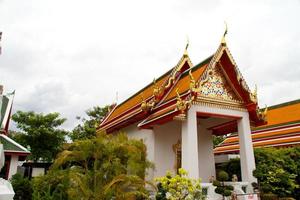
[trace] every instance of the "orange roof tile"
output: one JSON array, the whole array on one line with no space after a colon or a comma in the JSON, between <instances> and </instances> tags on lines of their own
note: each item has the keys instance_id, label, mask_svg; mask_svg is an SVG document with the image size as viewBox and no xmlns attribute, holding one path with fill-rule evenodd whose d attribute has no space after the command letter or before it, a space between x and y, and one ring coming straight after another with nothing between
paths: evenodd
<instances>
[{"instance_id":1,"label":"orange roof tile","mask_svg":"<svg viewBox=\"0 0 300 200\"><path fill-rule=\"evenodd\" d=\"M142 99L142 97L145 99L147 99L153 95L154 84L152 83L150 83L150 84L120 104L119 104L111 114L106 120L107 122L110 121L116 117L137 105L141 103ZM157 85L161 85L166 81L168 77L168 73L166 73L157 80Z\"/></svg>"},{"instance_id":2,"label":"orange roof tile","mask_svg":"<svg viewBox=\"0 0 300 200\"><path fill-rule=\"evenodd\" d=\"M295 135L297 136L292 136L281 138L266 140L258 141L254 141L253 143L253 147L255 148L259 147L278 146L290 146L295 145L300 143L300 135ZM230 152L234 152L239 151L239 144L235 144L233 145L218 147L214 149L214 153L218 154L223 153Z\"/></svg>"},{"instance_id":3,"label":"orange roof tile","mask_svg":"<svg viewBox=\"0 0 300 200\"><path fill-rule=\"evenodd\" d=\"M277 105L269 107L268 109L267 116L267 124L263 126L258 127L258 129L260 129L271 126L288 123L299 121L300 121L300 100L297 100L293 101Z\"/></svg>"},{"instance_id":4,"label":"orange roof tile","mask_svg":"<svg viewBox=\"0 0 300 200\"><path fill-rule=\"evenodd\" d=\"M268 110L267 117L268 123L265 125L259 127L253 128L252 133L252 138L254 147L260 147L265 145L272 146L283 146L288 144L290 145L294 143L296 144L300 143L300 139L295 140L294 138L300 136L300 99L297 100L281 104L269 107L269 112ZM238 136L233 136L224 140L224 142L215 148L215 153L223 153L239 149L238 142Z\"/></svg>"}]
</instances>

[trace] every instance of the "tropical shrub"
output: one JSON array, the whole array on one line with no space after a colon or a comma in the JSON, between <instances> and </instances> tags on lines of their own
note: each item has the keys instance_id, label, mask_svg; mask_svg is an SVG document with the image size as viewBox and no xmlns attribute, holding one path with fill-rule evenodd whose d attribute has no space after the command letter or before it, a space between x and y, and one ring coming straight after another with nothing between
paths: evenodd
<instances>
[{"instance_id":1,"label":"tropical shrub","mask_svg":"<svg viewBox=\"0 0 300 200\"><path fill-rule=\"evenodd\" d=\"M191 179L187 177L187 172L183 169L179 169L177 175L173 175L169 172L167 172L166 176L162 177L156 179L158 190L156 197L156 200L197 200L204 199L204 196L202 195L202 191L200 183L200 180Z\"/></svg>"},{"instance_id":2,"label":"tropical shrub","mask_svg":"<svg viewBox=\"0 0 300 200\"><path fill-rule=\"evenodd\" d=\"M232 158L234 159L230 159L228 162L220 164L216 167L217 169L217 171L224 171L228 173L229 177L230 180L235 174L237 176L239 181L241 181L241 176L240 159L238 158Z\"/></svg>"},{"instance_id":3,"label":"tropical shrub","mask_svg":"<svg viewBox=\"0 0 300 200\"><path fill-rule=\"evenodd\" d=\"M254 170L253 175L258 179L261 191L264 193L272 193L277 195L280 197L293 197L297 199L300 199L299 192L300 156L300 148L286 148L282 149L268 148L261 149L256 149L255 152L256 166L256 170Z\"/></svg>"},{"instance_id":4,"label":"tropical shrub","mask_svg":"<svg viewBox=\"0 0 300 200\"><path fill-rule=\"evenodd\" d=\"M24 178L21 174L17 173L18 174L13 175L10 181L11 181L11 183L15 193L14 200L21 200L19 199L26 200L31 200L32 196L32 191L33 193L31 182L28 178Z\"/></svg>"},{"instance_id":5,"label":"tropical shrub","mask_svg":"<svg viewBox=\"0 0 300 200\"><path fill-rule=\"evenodd\" d=\"M217 177L217 181L216 179L213 183L214 186L216 186L215 192L218 194L222 195L223 197L223 198L231 195L233 190L233 186L229 185L226 185L223 183L229 179L229 176L227 172L223 171L219 171Z\"/></svg>"},{"instance_id":6,"label":"tropical shrub","mask_svg":"<svg viewBox=\"0 0 300 200\"><path fill-rule=\"evenodd\" d=\"M75 142L66 146L64 151L60 153L49 171L49 173L43 177L36 178L34 181L34 196L43 200L58 199L70 199L74 200L89 199L100 199L104 200L117 199L148 199L148 192L145 188L145 173L147 168L151 167L151 163L146 160L146 147L141 140L130 139L124 134L121 133L115 136L105 134L101 134L96 138L75 141Z\"/></svg>"},{"instance_id":7,"label":"tropical shrub","mask_svg":"<svg viewBox=\"0 0 300 200\"><path fill-rule=\"evenodd\" d=\"M252 174L257 178L259 183L258 186L261 193L264 193L266 199L273 194L282 198L285 197L292 197L296 199L300 199L300 147L291 147L287 148L258 148L254 150L255 159L256 163L256 169ZM240 159L233 159L228 162L217 166L217 170L224 170L228 172L230 178L232 175L230 174L237 174L240 181L240 173L241 175L240 166Z\"/></svg>"}]
</instances>

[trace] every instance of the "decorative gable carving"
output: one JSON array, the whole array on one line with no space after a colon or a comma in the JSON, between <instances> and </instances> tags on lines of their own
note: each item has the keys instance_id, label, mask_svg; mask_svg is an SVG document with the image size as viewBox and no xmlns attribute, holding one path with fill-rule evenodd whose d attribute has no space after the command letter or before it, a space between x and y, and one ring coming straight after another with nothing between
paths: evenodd
<instances>
[{"instance_id":1,"label":"decorative gable carving","mask_svg":"<svg viewBox=\"0 0 300 200\"><path fill-rule=\"evenodd\" d=\"M199 95L203 97L206 97L215 99L228 101L241 102L241 99L238 97L233 88L227 80L223 71L220 66L217 64L212 67L212 68L208 69L202 78L200 82L200 88Z\"/></svg>"}]
</instances>

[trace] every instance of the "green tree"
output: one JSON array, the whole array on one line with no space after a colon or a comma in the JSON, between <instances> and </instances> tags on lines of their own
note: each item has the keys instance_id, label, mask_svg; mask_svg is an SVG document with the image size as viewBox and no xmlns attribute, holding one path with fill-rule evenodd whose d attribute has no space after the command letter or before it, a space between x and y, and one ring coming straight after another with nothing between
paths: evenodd
<instances>
[{"instance_id":1,"label":"green tree","mask_svg":"<svg viewBox=\"0 0 300 200\"><path fill-rule=\"evenodd\" d=\"M92 138L96 136L96 129L99 124L107 114L109 110L109 106L100 107L98 106L94 106L94 107L86 111L86 116L87 114L88 118L77 117L77 119L81 121L70 133L69 136L73 141L83 139Z\"/></svg>"},{"instance_id":2,"label":"green tree","mask_svg":"<svg viewBox=\"0 0 300 200\"><path fill-rule=\"evenodd\" d=\"M287 148L281 149L269 148L265 148L255 149L256 170L253 172L254 176L258 179L261 191L265 193L272 193L277 195L280 197L288 197L290 196L299 199L299 193L298 189L299 187L300 163L300 147L294 148Z\"/></svg>"},{"instance_id":3,"label":"green tree","mask_svg":"<svg viewBox=\"0 0 300 200\"><path fill-rule=\"evenodd\" d=\"M57 199L64 197L63 199L101 199L105 200L116 199L129 199L133 198L140 199L147 199L148 194L145 188L145 181L144 181L146 169L150 167L151 163L146 160L146 147L142 141L130 139L124 134L119 134L116 136L101 134L99 136L91 139L78 140L71 144L67 144L64 151L59 154L48 174L34 179L34 196L46 200L46 196L56 196Z\"/></svg>"},{"instance_id":4,"label":"green tree","mask_svg":"<svg viewBox=\"0 0 300 200\"><path fill-rule=\"evenodd\" d=\"M30 158L34 160L34 161L41 160L50 162L54 159L56 155L61 149L62 145L65 141L65 137L67 134L66 130L59 129L59 126L63 124L66 120L66 119L60 117L59 113L53 113L45 114L41 113L29 112L17 111L12 117L13 121L17 123L17 128L20 129L22 134L15 135L14 139L18 142L24 146L29 148L31 152Z\"/></svg>"}]
</instances>

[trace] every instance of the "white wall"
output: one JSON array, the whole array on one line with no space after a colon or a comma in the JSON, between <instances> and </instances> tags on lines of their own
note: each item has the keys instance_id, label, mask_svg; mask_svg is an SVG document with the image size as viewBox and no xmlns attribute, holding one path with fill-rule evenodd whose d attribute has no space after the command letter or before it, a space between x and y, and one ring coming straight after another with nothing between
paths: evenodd
<instances>
[{"instance_id":1,"label":"white wall","mask_svg":"<svg viewBox=\"0 0 300 200\"><path fill-rule=\"evenodd\" d=\"M199 176L201 178L202 182L204 182L208 183L210 178L213 176L216 177L215 170L215 165L213 148L212 135L212 131L208 131L205 127L201 126L198 126L198 148Z\"/></svg>"},{"instance_id":2,"label":"white wall","mask_svg":"<svg viewBox=\"0 0 300 200\"><path fill-rule=\"evenodd\" d=\"M13 155L11 156L10 167L8 177L9 180L13 175L17 173L17 169L19 161L18 163L18 157L17 155Z\"/></svg>"},{"instance_id":3,"label":"white wall","mask_svg":"<svg viewBox=\"0 0 300 200\"><path fill-rule=\"evenodd\" d=\"M212 176L216 177L215 162L214 158L213 145L213 140L212 131L206 129L213 127L211 126L213 126L227 122L232 120L233 119L213 118L209 118L207 119L199 119L198 122L198 146L199 176L202 180L202 182L204 182L208 183L210 179Z\"/></svg>"},{"instance_id":4,"label":"white wall","mask_svg":"<svg viewBox=\"0 0 300 200\"><path fill-rule=\"evenodd\" d=\"M147 156L148 160L154 163L154 143L155 143L154 139L154 135L153 130L149 129L139 129L137 126L137 124L134 124L123 129L122 131L123 131L127 134L129 138L142 139L145 144L147 147ZM147 179L150 180L154 178L154 171L150 169L150 170L147 171Z\"/></svg>"},{"instance_id":5,"label":"white wall","mask_svg":"<svg viewBox=\"0 0 300 200\"><path fill-rule=\"evenodd\" d=\"M32 168L32 177L41 176L39 175L44 175L45 173L45 168Z\"/></svg>"},{"instance_id":6,"label":"white wall","mask_svg":"<svg viewBox=\"0 0 300 200\"><path fill-rule=\"evenodd\" d=\"M127 127L122 130L127 134L129 138L143 139L147 147L147 156L149 160L155 164L155 170L148 170L148 180L157 177L164 176L166 173L166 171L170 171L175 172L175 154L173 150L173 145L177 143L181 138L181 122L177 121L172 122L168 123L159 126L155 126L153 130L149 129L141 129L137 128L137 124L132 125Z\"/></svg>"},{"instance_id":7,"label":"white wall","mask_svg":"<svg viewBox=\"0 0 300 200\"><path fill-rule=\"evenodd\" d=\"M170 171L175 172L175 154L173 150L173 145L177 143L181 138L181 122L179 121L174 121L158 126L154 127L155 143L155 164L156 168L154 176L157 177L164 176L166 173L166 171Z\"/></svg>"}]
</instances>

